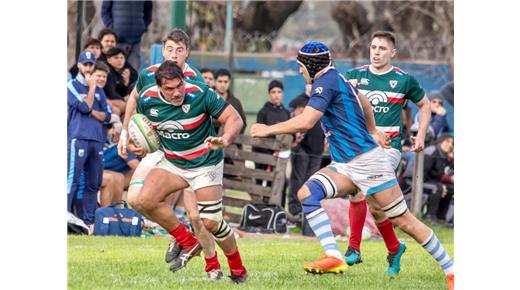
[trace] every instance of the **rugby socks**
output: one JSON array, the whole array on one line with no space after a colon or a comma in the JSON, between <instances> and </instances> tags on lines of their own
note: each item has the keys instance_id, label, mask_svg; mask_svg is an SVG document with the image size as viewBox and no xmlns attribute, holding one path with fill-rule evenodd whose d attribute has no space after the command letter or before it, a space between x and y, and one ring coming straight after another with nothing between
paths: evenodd
<instances>
[{"instance_id":1,"label":"rugby socks","mask_svg":"<svg viewBox=\"0 0 520 290\"><path fill-rule=\"evenodd\" d=\"M182 248L189 247L197 243L198 242L197 240L188 230L182 223L179 223L179 226L173 230L169 232L175 239L177 242L181 247Z\"/></svg>"},{"instance_id":2,"label":"rugby socks","mask_svg":"<svg viewBox=\"0 0 520 290\"><path fill-rule=\"evenodd\" d=\"M238 248L237 248L235 252L229 254L225 253L224 253L227 258L231 274L235 276L239 276L246 272L247 272L242 262Z\"/></svg>"},{"instance_id":3,"label":"rugby socks","mask_svg":"<svg viewBox=\"0 0 520 290\"><path fill-rule=\"evenodd\" d=\"M314 233L319 240L322 247L327 255L343 260L343 258L338 248L336 241L335 241L327 213L320 207L319 209L305 215L307 220ZM306 199L304 199L302 203L303 204L305 203ZM303 205L305 212L305 205Z\"/></svg>"},{"instance_id":4,"label":"rugby socks","mask_svg":"<svg viewBox=\"0 0 520 290\"><path fill-rule=\"evenodd\" d=\"M349 246L355 249L356 251L360 252L360 245L362 237L362 233L366 218L367 212L367 205L366 200L362 199L364 200L358 202L354 202L350 201L349 212L350 233L349 242Z\"/></svg>"},{"instance_id":5,"label":"rugby socks","mask_svg":"<svg viewBox=\"0 0 520 290\"><path fill-rule=\"evenodd\" d=\"M440 242L437 238L433 231L432 231L430 235L427 240L423 243L421 245L436 261L443 270L446 275L454 273L454 264Z\"/></svg>"},{"instance_id":6,"label":"rugby socks","mask_svg":"<svg viewBox=\"0 0 520 290\"><path fill-rule=\"evenodd\" d=\"M400 248L400 241L399 241L394 229L392 222L388 219L387 219L380 223L376 223L378 229L382 236L389 253L393 255L397 254Z\"/></svg>"},{"instance_id":7,"label":"rugby socks","mask_svg":"<svg viewBox=\"0 0 520 290\"><path fill-rule=\"evenodd\" d=\"M212 270L217 270L221 269L220 263L219 263L217 255L217 254L216 250L215 253L213 257L209 258L205 257L206 267L205 265L205 270L206 272L210 272Z\"/></svg>"}]
</instances>

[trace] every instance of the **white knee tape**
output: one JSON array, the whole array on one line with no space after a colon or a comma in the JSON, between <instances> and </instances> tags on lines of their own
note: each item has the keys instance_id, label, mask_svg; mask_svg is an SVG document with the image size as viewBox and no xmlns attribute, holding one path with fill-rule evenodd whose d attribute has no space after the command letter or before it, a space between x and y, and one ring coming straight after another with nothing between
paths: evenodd
<instances>
[{"instance_id":1,"label":"white knee tape","mask_svg":"<svg viewBox=\"0 0 520 290\"><path fill-rule=\"evenodd\" d=\"M407 206L406 201L405 201L403 196L402 196L397 199L388 205L382 208L388 218L393 219L391 218L396 218L405 214L407 210Z\"/></svg>"},{"instance_id":2,"label":"white knee tape","mask_svg":"<svg viewBox=\"0 0 520 290\"><path fill-rule=\"evenodd\" d=\"M333 180L328 176L327 175L320 172L316 172L316 173L312 175L308 180L315 179L323 185L326 190L326 198L334 198L337 194L337 188Z\"/></svg>"},{"instance_id":3,"label":"white knee tape","mask_svg":"<svg viewBox=\"0 0 520 290\"><path fill-rule=\"evenodd\" d=\"M222 241L226 240L227 238L233 234L233 231L231 227L223 220L222 219L216 231L212 233L215 239L215 240Z\"/></svg>"},{"instance_id":4,"label":"white knee tape","mask_svg":"<svg viewBox=\"0 0 520 290\"><path fill-rule=\"evenodd\" d=\"M201 219L207 219L212 220L218 222L222 221L223 217L222 216L222 199L215 201L205 201L197 202L198 206L199 214Z\"/></svg>"}]
</instances>

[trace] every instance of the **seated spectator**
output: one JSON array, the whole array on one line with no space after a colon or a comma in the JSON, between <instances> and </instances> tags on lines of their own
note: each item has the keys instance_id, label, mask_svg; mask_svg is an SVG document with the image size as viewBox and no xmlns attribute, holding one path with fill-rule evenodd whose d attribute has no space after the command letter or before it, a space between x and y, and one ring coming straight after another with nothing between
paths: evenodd
<instances>
[{"instance_id":1,"label":"seated spectator","mask_svg":"<svg viewBox=\"0 0 520 290\"><path fill-rule=\"evenodd\" d=\"M90 38L85 44L83 47L83 50L92 52L98 61L101 55L101 44L99 40L95 38ZM76 62L69 70L72 79L77 77L78 72L78 67Z\"/></svg>"},{"instance_id":2,"label":"seated spectator","mask_svg":"<svg viewBox=\"0 0 520 290\"><path fill-rule=\"evenodd\" d=\"M435 185L438 189L430 196L428 204L428 210L426 218L434 223L445 222L446 213L448 209L453 193L449 194L445 185L443 185L443 181L453 181L453 178L447 177L446 174L451 162L450 157L453 152L453 137L449 134L442 134L437 141L435 150L430 154L425 153L424 160L424 184L429 183Z\"/></svg>"},{"instance_id":3,"label":"seated spectator","mask_svg":"<svg viewBox=\"0 0 520 290\"><path fill-rule=\"evenodd\" d=\"M118 38L117 34L113 31L107 28L105 28L100 31L98 35L98 39L101 43L101 46L102 52L99 59L97 60L100 60L106 63L107 61L105 54L111 49L116 47L118 39Z\"/></svg>"},{"instance_id":4,"label":"seated spectator","mask_svg":"<svg viewBox=\"0 0 520 290\"><path fill-rule=\"evenodd\" d=\"M451 132L446 116L447 111L445 107L443 106L444 102L442 97L438 91L432 91L429 96L430 97L431 115L430 126L433 130L437 138L444 133L448 133ZM418 114L416 114L414 121L414 127L418 122Z\"/></svg>"},{"instance_id":5,"label":"seated spectator","mask_svg":"<svg viewBox=\"0 0 520 290\"><path fill-rule=\"evenodd\" d=\"M268 90L269 99L260 110L257 115L257 119L256 122L262 124L271 125L286 121L286 120L290 119L290 112L282 105L283 99L283 85L279 80L274 80L269 83ZM253 151L256 152L268 154L273 154L275 151L258 147L253 147ZM255 168L260 169L266 170L266 169L270 170L267 165L263 164L255 164ZM285 202L285 185L282 195L282 206L284 206ZM271 186L270 181L265 185ZM268 138L275 138L275 136L271 136Z\"/></svg>"},{"instance_id":6,"label":"seated spectator","mask_svg":"<svg viewBox=\"0 0 520 290\"><path fill-rule=\"evenodd\" d=\"M119 48L111 48L106 54L108 64L110 68L110 72L108 76L107 83L104 89L110 104L113 109L114 114L120 115L125 112L126 98L133 88L138 77L137 71L128 64L126 63L125 54L123 50Z\"/></svg>"},{"instance_id":7,"label":"seated spectator","mask_svg":"<svg viewBox=\"0 0 520 290\"><path fill-rule=\"evenodd\" d=\"M117 138L113 139L115 143L105 148L103 154L103 160L104 166L102 184L100 190L100 207L106 207L113 203L123 199L123 191L128 188L132 176L139 163L139 158L129 152L126 160L119 156L117 152L117 141L120 135L116 133Z\"/></svg>"},{"instance_id":8,"label":"seated spectator","mask_svg":"<svg viewBox=\"0 0 520 290\"><path fill-rule=\"evenodd\" d=\"M215 76L213 71L207 68L202 68L200 71L203 77L205 82L209 87L214 88L215 88Z\"/></svg>"}]
</instances>

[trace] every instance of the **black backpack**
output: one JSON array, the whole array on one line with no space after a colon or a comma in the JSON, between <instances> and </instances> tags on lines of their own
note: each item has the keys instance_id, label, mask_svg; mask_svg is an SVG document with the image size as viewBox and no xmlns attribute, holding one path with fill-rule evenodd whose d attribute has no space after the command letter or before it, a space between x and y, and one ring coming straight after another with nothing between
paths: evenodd
<instances>
[{"instance_id":1,"label":"black backpack","mask_svg":"<svg viewBox=\"0 0 520 290\"><path fill-rule=\"evenodd\" d=\"M248 204L244 207L241 219L239 229L248 232L273 233L287 233L287 216L284 210L280 206L268 204Z\"/></svg>"}]
</instances>

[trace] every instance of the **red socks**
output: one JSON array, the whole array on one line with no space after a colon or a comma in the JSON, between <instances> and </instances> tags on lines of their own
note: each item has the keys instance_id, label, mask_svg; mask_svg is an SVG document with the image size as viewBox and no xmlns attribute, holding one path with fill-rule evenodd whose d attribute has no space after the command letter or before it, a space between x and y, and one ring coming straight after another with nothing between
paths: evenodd
<instances>
[{"instance_id":1,"label":"red socks","mask_svg":"<svg viewBox=\"0 0 520 290\"><path fill-rule=\"evenodd\" d=\"M206 267L205 265L205 270L206 272L210 272L212 270L216 270L221 269L221 267L217 257L217 252L215 251L214 257L210 258L205 257Z\"/></svg>"},{"instance_id":2,"label":"red socks","mask_svg":"<svg viewBox=\"0 0 520 290\"><path fill-rule=\"evenodd\" d=\"M362 233L366 218L367 212L367 205L366 200L363 200L359 202L350 202L349 211L350 233L349 242L349 246L353 248L358 251L360 251L360 244L362 237Z\"/></svg>"},{"instance_id":3,"label":"red socks","mask_svg":"<svg viewBox=\"0 0 520 290\"><path fill-rule=\"evenodd\" d=\"M229 254L225 254L227 258L230 271L232 275L239 276L243 274L246 270L242 263L242 261L237 247L237 250L233 253Z\"/></svg>"},{"instance_id":4,"label":"red socks","mask_svg":"<svg viewBox=\"0 0 520 290\"><path fill-rule=\"evenodd\" d=\"M384 240L386 246L389 252L390 253L394 255L398 252L400 247L400 243L398 239L394 230L392 222L390 220L386 219L385 221L376 224Z\"/></svg>"},{"instance_id":5,"label":"red socks","mask_svg":"<svg viewBox=\"0 0 520 290\"><path fill-rule=\"evenodd\" d=\"M182 223L180 223L178 227L173 230L169 232L175 239L179 245L183 248L191 246L197 243L197 239L192 235Z\"/></svg>"}]
</instances>

